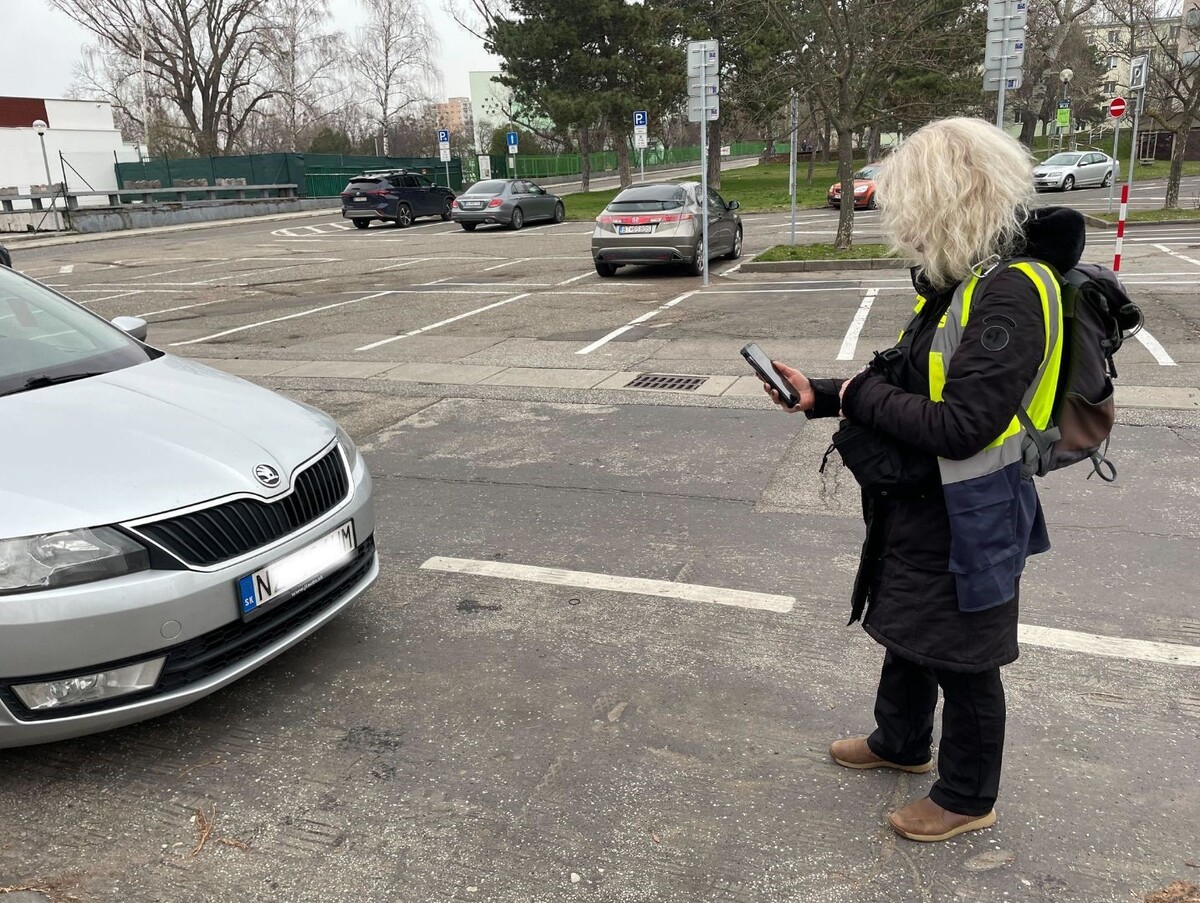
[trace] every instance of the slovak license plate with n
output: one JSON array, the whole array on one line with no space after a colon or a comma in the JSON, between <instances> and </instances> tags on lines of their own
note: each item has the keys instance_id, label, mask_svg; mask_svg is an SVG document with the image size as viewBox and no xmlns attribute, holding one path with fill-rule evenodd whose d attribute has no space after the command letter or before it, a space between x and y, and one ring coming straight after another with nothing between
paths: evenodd
<instances>
[{"instance_id":1,"label":"slovak license plate with n","mask_svg":"<svg viewBox=\"0 0 1200 903\"><path fill-rule=\"evenodd\" d=\"M268 608L286 601L312 587L351 559L357 547L353 521L348 521L326 535L259 570L240 578L236 584L242 620L250 620Z\"/></svg>"}]
</instances>

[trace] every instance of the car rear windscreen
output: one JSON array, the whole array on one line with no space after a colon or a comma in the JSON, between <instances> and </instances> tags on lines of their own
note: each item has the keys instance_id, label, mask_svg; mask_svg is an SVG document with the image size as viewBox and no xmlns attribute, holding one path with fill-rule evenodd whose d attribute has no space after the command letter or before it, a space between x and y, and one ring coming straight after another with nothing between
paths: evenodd
<instances>
[{"instance_id":1,"label":"car rear windscreen","mask_svg":"<svg viewBox=\"0 0 1200 903\"><path fill-rule=\"evenodd\" d=\"M476 183L468 188L464 194L477 195L488 197L493 197L502 193L508 183L502 180L487 180Z\"/></svg>"},{"instance_id":2,"label":"car rear windscreen","mask_svg":"<svg viewBox=\"0 0 1200 903\"><path fill-rule=\"evenodd\" d=\"M686 192L681 188L666 186L654 186L643 188L632 188L621 193L610 203L608 209L617 212L650 212L670 210L683 206L686 201Z\"/></svg>"},{"instance_id":3,"label":"car rear windscreen","mask_svg":"<svg viewBox=\"0 0 1200 903\"><path fill-rule=\"evenodd\" d=\"M357 178L350 181L345 190L349 191L352 190L363 191L374 190L379 187L379 180L375 178Z\"/></svg>"}]
</instances>

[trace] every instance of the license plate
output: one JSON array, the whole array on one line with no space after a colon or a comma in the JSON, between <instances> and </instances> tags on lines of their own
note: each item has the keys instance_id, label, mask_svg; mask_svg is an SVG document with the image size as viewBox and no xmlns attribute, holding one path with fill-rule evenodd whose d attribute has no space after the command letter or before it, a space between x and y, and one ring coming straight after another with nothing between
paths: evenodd
<instances>
[{"instance_id":1,"label":"license plate","mask_svg":"<svg viewBox=\"0 0 1200 903\"><path fill-rule=\"evenodd\" d=\"M260 613L264 608L287 600L310 588L352 558L357 546L355 536L353 522L349 521L330 533L264 568L240 578L236 584L242 618L248 619Z\"/></svg>"},{"instance_id":2,"label":"license plate","mask_svg":"<svg viewBox=\"0 0 1200 903\"><path fill-rule=\"evenodd\" d=\"M483 209L483 202L467 202L460 205L467 209Z\"/></svg>"},{"instance_id":3,"label":"license plate","mask_svg":"<svg viewBox=\"0 0 1200 903\"><path fill-rule=\"evenodd\" d=\"M628 225L617 227L618 234L646 234L653 233L654 229L654 225Z\"/></svg>"},{"instance_id":4,"label":"license plate","mask_svg":"<svg viewBox=\"0 0 1200 903\"><path fill-rule=\"evenodd\" d=\"M365 196L361 195L358 195L354 197L355 202L356 201L361 201L365 200Z\"/></svg>"}]
</instances>

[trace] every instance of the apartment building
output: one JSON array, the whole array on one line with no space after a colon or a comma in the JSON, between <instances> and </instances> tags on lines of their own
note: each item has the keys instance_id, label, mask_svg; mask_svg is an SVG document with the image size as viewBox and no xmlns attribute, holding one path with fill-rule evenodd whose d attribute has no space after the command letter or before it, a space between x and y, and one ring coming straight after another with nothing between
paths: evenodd
<instances>
[{"instance_id":1,"label":"apartment building","mask_svg":"<svg viewBox=\"0 0 1200 903\"><path fill-rule=\"evenodd\" d=\"M435 104L434 107L439 127L449 129L452 136L452 141L460 141L469 144L473 144L473 119L471 97L453 97L444 102Z\"/></svg>"}]
</instances>

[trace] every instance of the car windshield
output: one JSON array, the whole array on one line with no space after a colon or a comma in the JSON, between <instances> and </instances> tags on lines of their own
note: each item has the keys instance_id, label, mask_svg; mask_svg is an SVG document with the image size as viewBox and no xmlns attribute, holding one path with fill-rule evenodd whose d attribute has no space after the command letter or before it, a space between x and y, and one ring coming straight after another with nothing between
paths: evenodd
<instances>
[{"instance_id":1,"label":"car windshield","mask_svg":"<svg viewBox=\"0 0 1200 903\"><path fill-rule=\"evenodd\" d=\"M860 170L854 174L854 179L869 180L873 180L878 177L879 169L876 167L867 167Z\"/></svg>"},{"instance_id":2,"label":"car windshield","mask_svg":"<svg viewBox=\"0 0 1200 903\"><path fill-rule=\"evenodd\" d=\"M478 195L486 197L495 197L503 192L508 183L503 180L487 180L476 183L468 188L465 193L469 195Z\"/></svg>"},{"instance_id":3,"label":"car windshield","mask_svg":"<svg viewBox=\"0 0 1200 903\"><path fill-rule=\"evenodd\" d=\"M116 328L39 284L10 270L0 268L0 396L123 369L161 356L160 352L144 347Z\"/></svg>"},{"instance_id":4,"label":"car windshield","mask_svg":"<svg viewBox=\"0 0 1200 903\"><path fill-rule=\"evenodd\" d=\"M1059 165L1063 166L1074 165L1079 161L1081 155L1077 154L1061 153L1053 156L1046 160L1044 165Z\"/></svg>"},{"instance_id":5,"label":"car windshield","mask_svg":"<svg viewBox=\"0 0 1200 903\"><path fill-rule=\"evenodd\" d=\"M627 189L618 195L609 205L608 210L616 212L650 212L670 210L683 206L686 200L686 193L682 188L671 186L652 186Z\"/></svg>"}]
</instances>

